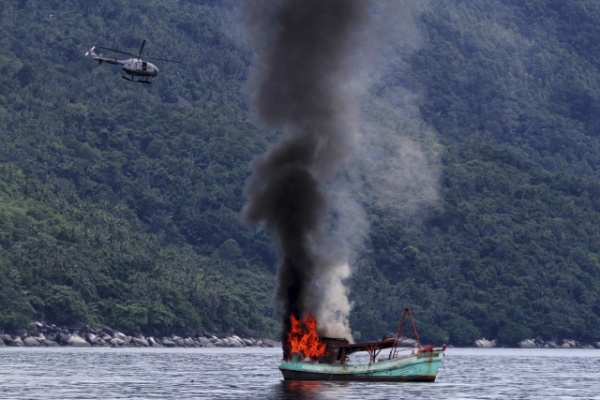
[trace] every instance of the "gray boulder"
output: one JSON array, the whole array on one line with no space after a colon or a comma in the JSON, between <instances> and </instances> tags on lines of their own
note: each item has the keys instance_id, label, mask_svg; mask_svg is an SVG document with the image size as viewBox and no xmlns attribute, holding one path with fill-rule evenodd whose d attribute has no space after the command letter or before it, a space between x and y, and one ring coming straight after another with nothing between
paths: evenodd
<instances>
[{"instance_id":1,"label":"gray boulder","mask_svg":"<svg viewBox=\"0 0 600 400\"><path fill-rule=\"evenodd\" d=\"M281 342L277 342L273 340L267 338L262 340L262 347L281 347Z\"/></svg>"},{"instance_id":2,"label":"gray boulder","mask_svg":"<svg viewBox=\"0 0 600 400\"><path fill-rule=\"evenodd\" d=\"M163 347L162 344L153 337L149 337L148 339L147 337L148 342L151 347Z\"/></svg>"},{"instance_id":3,"label":"gray boulder","mask_svg":"<svg viewBox=\"0 0 600 400\"><path fill-rule=\"evenodd\" d=\"M17 337L13 339L8 343L6 344L9 346L16 347L20 347L24 346L24 344L20 337L17 336Z\"/></svg>"},{"instance_id":4,"label":"gray boulder","mask_svg":"<svg viewBox=\"0 0 600 400\"><path fill-rule=\"evenodd\" d=\"M13 340L13 339L10 335L6 334L0 334L0 340L2 343L0 346L7 344Z\"/></svg>"},{"instance_id":5,"label":"gray boulder","mask_svg":"<svg viewBox=\"0 0 600 400\"><path fill-rule=\"evenodd\" d=\"M80 336L74 334L66 341L65 345L76 347L89 347L92 345Z\"/></svg>"},{"instance_id":6,"label":"gray boulder","mask_svg":"<svg viewBox=\"0 0 600 400\"><path fill-rule=\"evenodd\" d=\"M133 345L140 347L147 347L150 345L148 341L144 338L134 337L131 342L133 343Z\"/></svg>"},{"instance_id":7,"label":"gray boulder","mask_svg":"<svg viewBox=\"0 0 600 400\"><path fill-rule=\"evenodd\" d=\"M491 340L491 341L484 338L483 338L475 341L475 346L479 348L492 348L496 347L496 342L495 340Z\"/></svg>"},{"instance_id":8,"label":"gray boulder","mask_svg":"<svg viewBox=\"0 0 600 400\"><path fill-rule=\"evenodd\" d=\"M30 336L35 339L39 342L40 345L44 345L44 344L46 340L45 336L41 333L40 333L36 336Z\"/></svg>"},{"instance_id":9,"label":"gray boulder","mask_svg":"<svg viewBox=\"0 0 600 400\"><path fill-rule=\"evenodd\" d=\"M113 338L109 340L110 345L114 347L121 347L124 345L124 341L118 338Z\"/></svg>"},{"instance_id":10,"label":"gray boulder","mask_svg":"<svg viewBox=\"0 0 600 400\"><path fill-rule=\"evenodd\" d=\"M91 332L87 332L85 336L86 340L90 343L94 343L98 337L97 335Z\"/></svg>"},{"instance_id":11,"label":"gray boulder","mask_svg":"<svg viewBox=\"0 0 600 400\"><path fill-rule=\"evenodd\" d=\"M98 336L93 335L96 337L92 340L88 339L88 342L93 346L101 346L99 347L109 346L109 343L108 343L104 340Z\"/></svg>"},{"instance_id":12,"label":"gray boulder","mask_svg":"<svg viewBox=\"0 0 600 400\"><path fill-rule=\"evenodd\" d=\"M32 325L36 330L41 331L41 330L46 328L45 324L41 322L35 321L37 322L33 322Z\"/></svg>"},{"instance_id":13,"label":"gray boulder","mask_svg":"<svg viewBox=\"0 0 600 400\"><path fill-rule=\"evenodd\" d=\"M224 339L224 343L225 342L227 347L234 347L236 348L245 347L245 343L237 336L233 335L235 336L229 337Z\"/></svg>"},{"instance_id":14,"label":"gray boulder","mask_svg":"<svg viewBox=\"0 0 600 400\"><path fill-rule=\"evenodd\" d=\"M518 343L518 347L523 348L535 348L537 347L534 340L530 339L525 339Z\"/></svg>"},{"instance_id":15,"label":"gray boulder","mask_svg":"<svg viewBox=\"0 0 600 400\"><path fill-rule=\"evenodd\" d=\"M71 334L67 332L62 332L58 334L56 340L59 344L63 345L67 345L67 344L71 337Z\"/></svg>"},{"instance_id":16,"label":"gray boulder","mask_svg":"<svg viewBox=\"0 0 600 400\"><path fill-rule=\"evenodd\" d=\"M46 341L52 341L56 342L58 341L57 338L58 336L56 332L47 332L49 333L45 333L44 336Z\"/></svg>"},{"instance_id":17,"label":"gray boulder","mask_svg":"<svg viewBox=\"0 0 600 400\"><path fill-rule=\"evenodd\" d=\"M207 338L205 337L201 337L197 339L201 347L205 347L210 348L214 347L214 344Z\"/></svg>"},{"instance_id":18,"label":"gray boulder","mask_svg":"<svg viewBox=\"0 0 600 400\"><path fill-rule=\"evenodd\" d=\"M23 341L24 346L29 347L39 347L40 345L40 344L39 340L34 337L29 336L29 337L24 338Z\"/></svg>"},{"instance_id":19,"label":"gray boulder","mask_svg":"<svg viewBox=\"0 0 600 400\"><path fill-rule=\"evenodd\" d=\"M400 337L398 341L398 346L401 347L418 347L418 344L416 340L411 338L404 337Z\"/></svg>"}]
</instances>

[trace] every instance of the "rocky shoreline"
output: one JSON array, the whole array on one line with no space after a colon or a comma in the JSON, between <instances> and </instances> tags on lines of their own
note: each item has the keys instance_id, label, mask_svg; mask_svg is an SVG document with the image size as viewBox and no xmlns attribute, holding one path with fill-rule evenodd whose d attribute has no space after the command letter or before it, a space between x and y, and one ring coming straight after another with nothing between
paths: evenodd
<instances>
[{"instance_id":1,"label":"rocky shoreline","mask_svg":"<svg viewBox=\"0 0 600 400\"><path fill-rule=\"evenodd\" d=\"M249 347L262 347L281 348L281 343L267 338L242 338L236 335L217 335L206 333L200 333L193 336L184 336L172 335L164 337L136 335L130 336L116 330L107 327L101 328L95 328L84 325L77 327L59 327L39 322L35 322L32 329L6 333L0 330L0 347L6 346L19 347L56 347L60 346L83 347L134 347L201 348L224 347L236 348ZM569 339L565 339L557 341L547 341L537 338L535 339L524 339L517 344L518 348L557 348L600 349L600 341L595 343L584 343ZM473 346L477 348L494 348L499 347L496 340L489 340L482 338L474 341Z\"/></svg>"},{"instance_id":2,"label":"rocky shoreline","mask_svg":"<svg viewBox=\"0 0 600 400\"><path fill-rule=\"evenodd\" d=\"M571 348L586 349L600 349L600 342L592 343L594 344L580 342L570 339L565 339L557 341L545 341L539 338L534 339L524 339L517 344L517 348L550 348L554 349L563 348L567 349ZM478 348L494 348L498 346L496 340L488 340L484 338L475 341L474 346Z\"/></svg>"},{"instance_id":3,"label":"rocky shoreline","mask_svg":"<svg viewBox=\"0 0 600 400\"><path fill-rule=\"evenodd\" d=\"M33 323L33 329L10 333L4 333L0 330L0 346L27 347L56 347L60 346L83 347L167 347L171 348L182 347L186 348L201 347L205 348L218 347L230 347L234 348L249 347L281 347L281 343L270 339L242 338L236 335L218 337L214 335L205 333L185 337L174 335L161 337L137 335L130 336L110 328L92 328L86 325L78 328L67 328L37 322Z\"/></svg>"}]
</instances>

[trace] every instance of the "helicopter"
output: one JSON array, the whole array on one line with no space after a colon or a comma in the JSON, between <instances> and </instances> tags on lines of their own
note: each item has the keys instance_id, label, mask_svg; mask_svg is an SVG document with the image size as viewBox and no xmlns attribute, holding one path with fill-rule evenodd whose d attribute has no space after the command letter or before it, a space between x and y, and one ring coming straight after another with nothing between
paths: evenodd
<instances>
[{"instance_id":1,"label":"helicopter","mask_svg":"<svg viewBox=\"0 0 600 400\"><path fill-rule=\"evenodd\" d=\"M109 64L122 65L124 66L122 68L128 76L122 74L122 78L132 82L151 84L151 79L157 78L159 71L155 64L142 60L141 55L147 40L144 39L137 54L130 53L115 49L99 46L97 46L98 48L122 54L129 55L133 57L125 60L120 60L113 58L104 57L95 53L96 45L92 46L85 54L85 56L90 56L101 64L105 62ZM146 57L149 59L168 62L179 63L179 61L170 60L161 58Z\"/></svg>"}]
</instances>

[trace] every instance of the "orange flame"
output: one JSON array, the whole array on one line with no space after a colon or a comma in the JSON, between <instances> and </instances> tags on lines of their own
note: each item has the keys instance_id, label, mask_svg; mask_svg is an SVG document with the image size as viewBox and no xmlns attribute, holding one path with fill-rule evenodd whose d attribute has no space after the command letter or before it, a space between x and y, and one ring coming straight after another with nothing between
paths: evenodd
<instances>
[{"instance_id":1,"label":"orange flame","mask_svg":"<svg viewBox=\"0 0 600 400\"><path fill-rule=\"evenodd\" d=\"M301 321L293 315L290 315L290 329L288 333L288 342L290 354L301 354L307 357L316 358L321 357L327 354L326 345L320 341L317 331L317 320L308 313Z\"/></svg>"}]
</instances>

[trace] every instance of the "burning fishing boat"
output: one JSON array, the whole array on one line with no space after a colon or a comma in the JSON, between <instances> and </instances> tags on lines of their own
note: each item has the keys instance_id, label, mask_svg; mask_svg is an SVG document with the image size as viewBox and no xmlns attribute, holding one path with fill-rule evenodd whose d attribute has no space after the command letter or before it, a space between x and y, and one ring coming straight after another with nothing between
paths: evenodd
<instances>
[{"instance_id":1,"label":"burning fishing boat","mask_svg":"<svg viewBox=\"0 0 600 400\"><path fill-rule=\"evenodd\" d=\"M381 15L410 15L412 11L397 13L397 4L390 2L390 13L365 0L280 0L243 2L249 36L255 58L247 85L257 119L265 127L282 133L279 140L251 162L252 173L245 185L246 202L243 212L245 223L262 224L274 237L279 256L275 304L282 319L283 359L279 367L287 380L434 381L446 348L421 347L420 342L404 356L400 350L400 328L395 338L360 344L350 343L351 332L349 321L351 306L345 284L351 274L351 265L368 224L366 214L352 197L357 181L349 185L355 173L346 173L361 140L359 94L368 92L362 78L371 75L363 62L371 58L371 49L387 47L379 42L383 28L375 25ZM361 158L368 164L377 160L383 164L402 157L387 148L393 137L385 135L381 151L362 151L370 146L361 146ZM368 352L369 362L350 363L350 356L358 352ZM401 327L406 314L412 317L408 308L402 316Z\"/></svg>"},{"instance_id":2,"label":"burning fishing boat","mask_svg":"<svg viewBox=\"0 0 600 400\"><path fill-rule=\"evenodd\" d=\"M442 362L446 347L436 348L430 345L422 348L410 308L405 308L395 337L378 341L354 344L343 338L333 338L319 337L316 330L317 323L313 316L308 315L301 321L292 316L291 327L281 363L279 367L285 380L298 381L364 381L387 382L434 382ZM416 347L400 349L402 342L401 333L406 315L409 316L413 329ZM351 363L349 356L358 352L367 352L369 357L368 363ZM380 357L381 351L390 349L386 352Z\"/></svg>"}]
</instances>

